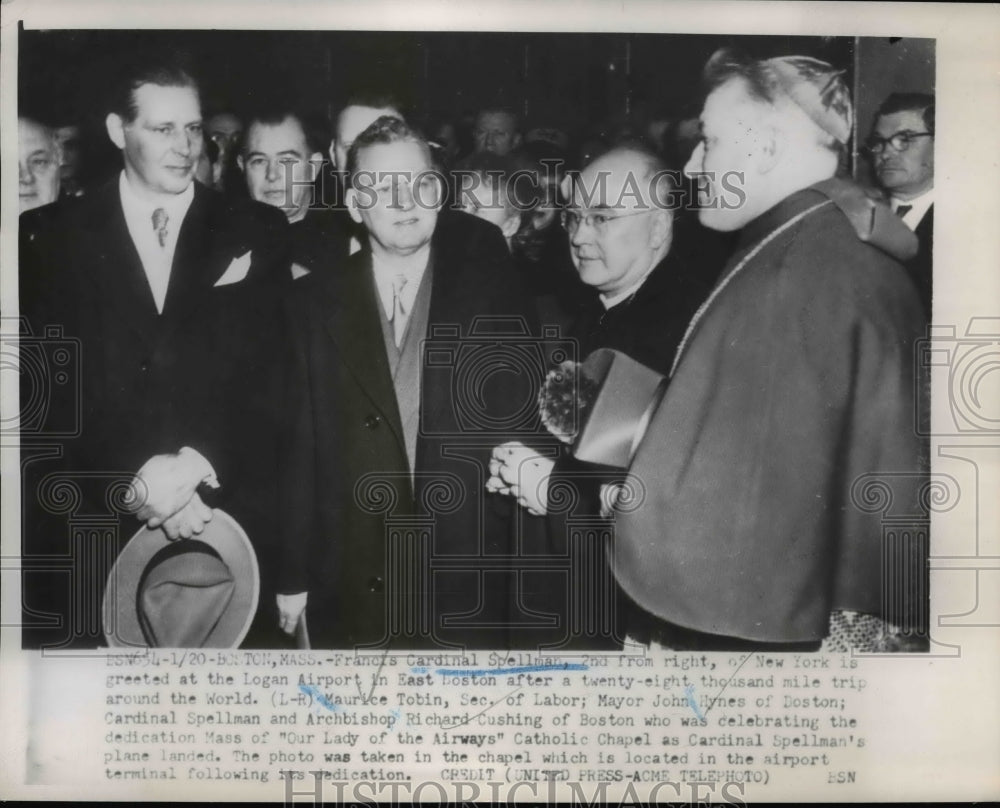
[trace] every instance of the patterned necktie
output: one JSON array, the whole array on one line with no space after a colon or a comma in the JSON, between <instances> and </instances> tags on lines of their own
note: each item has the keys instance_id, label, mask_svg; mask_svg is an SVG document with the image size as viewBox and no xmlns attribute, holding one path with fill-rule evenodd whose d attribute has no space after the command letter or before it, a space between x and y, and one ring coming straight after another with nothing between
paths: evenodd
<instances>
[{"instance_id":1,"label":"patterned necktie","mask_svg":"<svg viewBox=\"0 0 1000 808\"><path fill-rule=\"evenodd\" d=\"M157 235L160 246L164 247L166 243L168 235L167 226L169 219L167 212L161 208L157 208L152 215L152 221L153 227Z\"/></svg>"},{"instance_id":2,"label":"patterned necktie","mask_svg":"<svg viewBox=\"0 0 1000 808\"><path fill-rule=\"evenodd\" d=\"M912 205L899 205L894 213L900 218L906 217L904 216L911 211L913 207Z\"/></svg>"},{"instance_id":3,"label":"patterned necktie","mask_svg":"<svg viewBox=\"0 0 1000 808\"><path fill-rule=\"evenodd\" d=\"M390 322L393 327L393 332L395 345L399 347L402 339L406 324L407 312L402 302L401 294L408 282L408 277L404 274L400 273L393 278L392 285L393 294L392 309L392 314L390 318Z\"/></svg>"}]
</instances>

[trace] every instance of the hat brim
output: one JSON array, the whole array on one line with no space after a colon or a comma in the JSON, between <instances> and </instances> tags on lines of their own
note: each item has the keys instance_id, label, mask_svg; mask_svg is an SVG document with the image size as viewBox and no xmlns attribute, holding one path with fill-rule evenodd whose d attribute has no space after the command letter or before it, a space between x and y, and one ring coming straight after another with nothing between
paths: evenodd
<instances>
[{"instance_id":1,"label":"hat brim","mask_svg":"<svg viewBox=\"0 0 1000 808\"><path fill-rule=\"evenodd\" d=\"M230 569L235 583L232 599L201 647L216 648L237 648L245 637L255 616L259 600L260 580L257 558L249 539L239 523L224 511L213 509L213 516L197 539L211 546ZM105 638L110 647L149 647L141 627L137 611L137 588L144 569L155 554L172 542L161 528L153 530L143 526L131 538L118 557L109 575L102 604L102 620Z\"/></svg>"}]
</instances>

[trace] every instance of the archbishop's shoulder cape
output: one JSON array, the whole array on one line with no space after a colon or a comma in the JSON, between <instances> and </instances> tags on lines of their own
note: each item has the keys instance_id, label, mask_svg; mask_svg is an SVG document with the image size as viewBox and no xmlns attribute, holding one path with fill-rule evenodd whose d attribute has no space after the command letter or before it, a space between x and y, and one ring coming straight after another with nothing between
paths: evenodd
<instances>
[{"instance_id":1,"label":"archbishop's shoulder cape","mask_svg":"<svg viewBox=\"0 0 1000 808\"><path fill-rule=\"evenodd\" d=\"M666 620L700 631L761 641L808 641L824 637L832 609L882 613L882 516L852 505L852 486L863 474L902 473L916 492L926 461L914 422L913 343L922 330L921 307L914 288L897 259L905 259L915 245L846 181L832 180L793 194L744 228L738 248L685 345L665 394L630 468L646 488L643 503L617 515L614 569L621 586L644 608ZM768 236L808 209L814 209L776 235L755 254L750 253Z\"/></svg>"}]
</instances>

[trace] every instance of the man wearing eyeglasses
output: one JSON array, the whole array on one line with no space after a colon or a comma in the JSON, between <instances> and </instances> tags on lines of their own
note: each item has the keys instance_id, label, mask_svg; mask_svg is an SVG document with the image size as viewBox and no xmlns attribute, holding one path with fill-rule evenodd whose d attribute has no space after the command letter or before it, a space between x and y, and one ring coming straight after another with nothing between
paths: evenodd
<instances>
[{"instance_id":1,"label":"man wearing eyeglasses","mask_svg":"<svg viewBox=\"0 0 1000 808\"><path fill-rule=\"evenodd\" d=\"M934 95L918 93L896 93L889 96L878 109L872 133L867 143L866 151L870 157L879 185L886 193L893 210L917 236L920 242L919 254L907 264L919 291L928 319L931 314L933 222L935 104Z\"/></svg>"},{"instance_id":2,"label":"man wearing eyeglasses","mask_svg":"<svg viewBox=\"0 0 1000 808\"><path fill-rule=\"evenodd\" d=\"M562 187L569 201L560 218L569 238L572 260L582 281L594 292L591 299L582 302L569 333L577 342L580 359L603 347L617 350L665 376L689 320L710 290L714 277L700 265L698 256L674 250L674 183L664 163L651 152L631 147L614 149L590 163L578 176L567 177ZM548 490L573 490L578 498L577 513L595 516L600 512L602 469L576 460L567 453L553 463L517 442L494 449L491 487L516 497L532 514L548 513ZM620 647L625 633L640 634L637 620L641 617L616 590L615 612L605 622L616 627L615 632L568 638L573 648L606 649ZM552 554L567 553L566 513L547 514ZM561 584L553 581L553 591Z\"/></svg>"}]
</instances>

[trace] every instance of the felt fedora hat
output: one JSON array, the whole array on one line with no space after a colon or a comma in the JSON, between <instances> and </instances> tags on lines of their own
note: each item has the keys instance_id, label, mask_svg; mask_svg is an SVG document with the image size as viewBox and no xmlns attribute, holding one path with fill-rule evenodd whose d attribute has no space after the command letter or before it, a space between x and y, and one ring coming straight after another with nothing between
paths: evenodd
<instances>
[{"instance_id":1,"label":"felt fedora hat","mask_svg":"<svg viewBox=\"0 0 1000 808\"><path fill-rule=\"evenodd\" d=\"M144 526L130 539L115 562L108 579L103 602L103 625L106 641L110 647L129 647L234 648L242 642L254 618L259 598L260 581L256 555L242 527L224 511L215 509L203 532L189 539L170 540L161 528L152 530Z\"/></svg>"}]
</instances>

